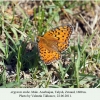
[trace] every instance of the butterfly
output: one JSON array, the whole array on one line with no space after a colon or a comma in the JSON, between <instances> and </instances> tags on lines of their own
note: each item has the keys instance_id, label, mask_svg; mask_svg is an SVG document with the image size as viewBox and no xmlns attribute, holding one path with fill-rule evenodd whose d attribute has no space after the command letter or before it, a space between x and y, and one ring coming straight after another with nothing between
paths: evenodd
<instances>
[{"instance_id":1,"label":"butterfly","mask_svg":"<svg viewBox=\"0 0 100 100\"><path fill-rule=\"evenodd\" d=\"M39 54L41 59L46 65L50 65L51 63L61 59L61 53L63 52L68 48L70 35L71 35L73 31L73 27L71 25L67 25L65 26L61 26L46 32L43 36L39 36L37 37L38 39L38 46Z\"/></svg>"}]
</instances>

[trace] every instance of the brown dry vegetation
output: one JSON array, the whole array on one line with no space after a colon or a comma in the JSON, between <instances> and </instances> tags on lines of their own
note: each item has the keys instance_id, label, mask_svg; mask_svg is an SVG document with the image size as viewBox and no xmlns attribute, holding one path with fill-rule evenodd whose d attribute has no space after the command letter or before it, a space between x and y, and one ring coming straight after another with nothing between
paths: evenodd
<instances>
[{"instance_id":1,"label":"brown dry vegetation","mask_svg":"<svg viewBox=\"0 0 100 100\"><path fill-rule=\"evenodd\" d=\"M1 30L0 37L0 50L1 48L0 55L0 78L1 82L0 83L1 87L85 87L100 87L99 84L100 84L99 80L100 76L100 12L100 2L92 1L65 1L61 2L57 1L51 1L53 0L49 1L15 1L1 2L0 5L1 10L0 19L1 23L0 27L2 31ZM63 69L57 68L57 63L52 64L48 66L45 66L40 60L37 56L38 56L38 53L36 49L35 51L36 39L37 35L42 35L42 33L55 27L60 26L67 23L70 24L74 27L74 31L72 35L71 34L70 44L70 48L66 52L61 62L63 63L62 68ZM79 57L79 53L77 52L81 52L81 57ZM68 70L65 74L65 71L68 67ZM77 68L78 65L78 70Z\"/></svg>"}]
</instances>

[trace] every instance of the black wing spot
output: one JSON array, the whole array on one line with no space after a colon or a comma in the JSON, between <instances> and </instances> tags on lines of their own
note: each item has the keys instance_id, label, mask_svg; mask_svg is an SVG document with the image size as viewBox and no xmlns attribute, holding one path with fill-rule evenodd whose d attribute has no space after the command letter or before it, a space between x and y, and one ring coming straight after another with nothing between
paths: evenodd
<instances>
[{"instance_id":1,"label":"black wing spot","mask_svg":"<svg viewBox=\"0 0 100 100\"><path fill-rule=\"evenodd\" d=\"M54 35L55 38L57 35Z\"/></svg>"},{"instance_id":2,"label":"black wing spot","mask_svg":"<svg viewBox=\"0 0 100 100\"><path fill-rule=\"evenodd\" d=\"M60 31L63 32L63 30Z\"/></svg>"},{"instance_id":3,"label":"black wing spot","mask_svg":"<svg viewBox=\"0 0 100 100\"><path fill-rule=\"evenodd\" d=\"M59 40L60 40L59 36L58 39Z\"/></svg>"},{"instance_id":4,"label":"black wing spot","mask_svg":"<svg viewBox=\"0 0 100 100\"><path fill-rule=\"evenodd\" d=\"M50 53L50 51L47 52Z\"/></svg>"},{"instance_id":5,"label":"black wing spot","mask_svg":"<svg viewBox=\"0 0 100 100\"><path fill-rule=\"evenodd\" d=\"M46 51L42 52L45 53L46 53Z\"/></svg>"},{"instance_id":6,"label":"black wing spot","mask_svg":"<svg viewBox=\"0 0 100 100\"><path fill-rule=\"evenodd\" d=\"M62 37L64 37L63 35Z\"/></svg>"},{"instance_id":7,"label":"black wing spot","mask_svg":"<svg viewBox=\"0 0 100 100\"><path fill-rule=\"evenodd\" d=\"M60 32L58 32L58 35L60 35Z\"/></svg>"}]
</instances>

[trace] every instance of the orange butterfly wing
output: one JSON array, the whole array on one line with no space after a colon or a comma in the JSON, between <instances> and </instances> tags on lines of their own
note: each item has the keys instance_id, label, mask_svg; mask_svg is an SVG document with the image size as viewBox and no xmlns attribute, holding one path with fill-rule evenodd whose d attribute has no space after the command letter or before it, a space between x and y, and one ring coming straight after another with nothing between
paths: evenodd
<instances>
[{"instance_id":1,"label":"orange butterfly wing","mask_svg":"<svg viewBox=\"0 0 100 100\"><path fill-rule=\"evenodd\" d=\"M38 43L39 53L41 58L44 62L46 64L50 64L55 61L60 59L61 57L60 51L61 52L62 52L67 49L69 42L68 43L69 39L69 38L72 32L73 28L69 25L67 25L67 26L55 28L54 30L49 31L45 33L43 37L39 36L38 37L39 42Z\"/></svg>"},{"instance_id":2,"label":"orange butterfly wing","mask_svg":"<svg viewBox=\"0 0 100 100\"><path fill-rule=\"evenodd\" d=\"M73 28L71 25L69 25L62 27L62 26L54 29L54 30L49 31L45 34L44 35L44 36L42 37L51 39L51 42L53 37L57 42L58 50L60 52L61 52L65 51L68 47L70 35L72 34Z\"/></svg>"},{"instance_id":3,"label":"orange butterfly wing","mask_svg":"<svg viewBox=\"0 0 100 100\"><path fill-rule=\"evenodd\" d=\"M44 63L48 65L55 61L60 59L61 57L60 53L58 52L54 49L48 46L49 45L51 44L47 44L45 38L38 36L39 42L38 41L39 54L41 58L44 62Z\"/></svg>"}]
</instances>

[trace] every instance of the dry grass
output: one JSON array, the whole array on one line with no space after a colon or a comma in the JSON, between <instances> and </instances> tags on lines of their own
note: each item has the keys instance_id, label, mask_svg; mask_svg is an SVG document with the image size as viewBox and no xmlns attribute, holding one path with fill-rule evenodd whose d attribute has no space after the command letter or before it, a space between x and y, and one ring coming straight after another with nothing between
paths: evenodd
<instances>
[{"instance_id":1,"label":"dry grass","mask_svg":"<svg viewBox=\"0 0 100 100\"><path fill-rule=\"evenodd\" d=\"M88 1L61 1L63 2L55 1L43 1L39 2L39 1L34 2L30 1L26 2L19 1L13 2L14 1L9 1L7 2L0 2L1 13L0 16L0 27L2 30L0 34L0 86L3 87L40 87L38 88L46 87L44 88L53 87L62 87L70 88L68 87L76 88L74 87L80 88L78 87L89 88L99 88L100 86L100 31L100 2ZM67 23L72 24L74 28L74 31L71 37L70 41L70 45L67 51L63 53L63 57L61 61L47 66L40 61L38 54L36 46L37 43L36 40L37 35L41 35L46 32L46 31L51 29L60 25L66 24Z\"/></svg>"}]
</instances>

